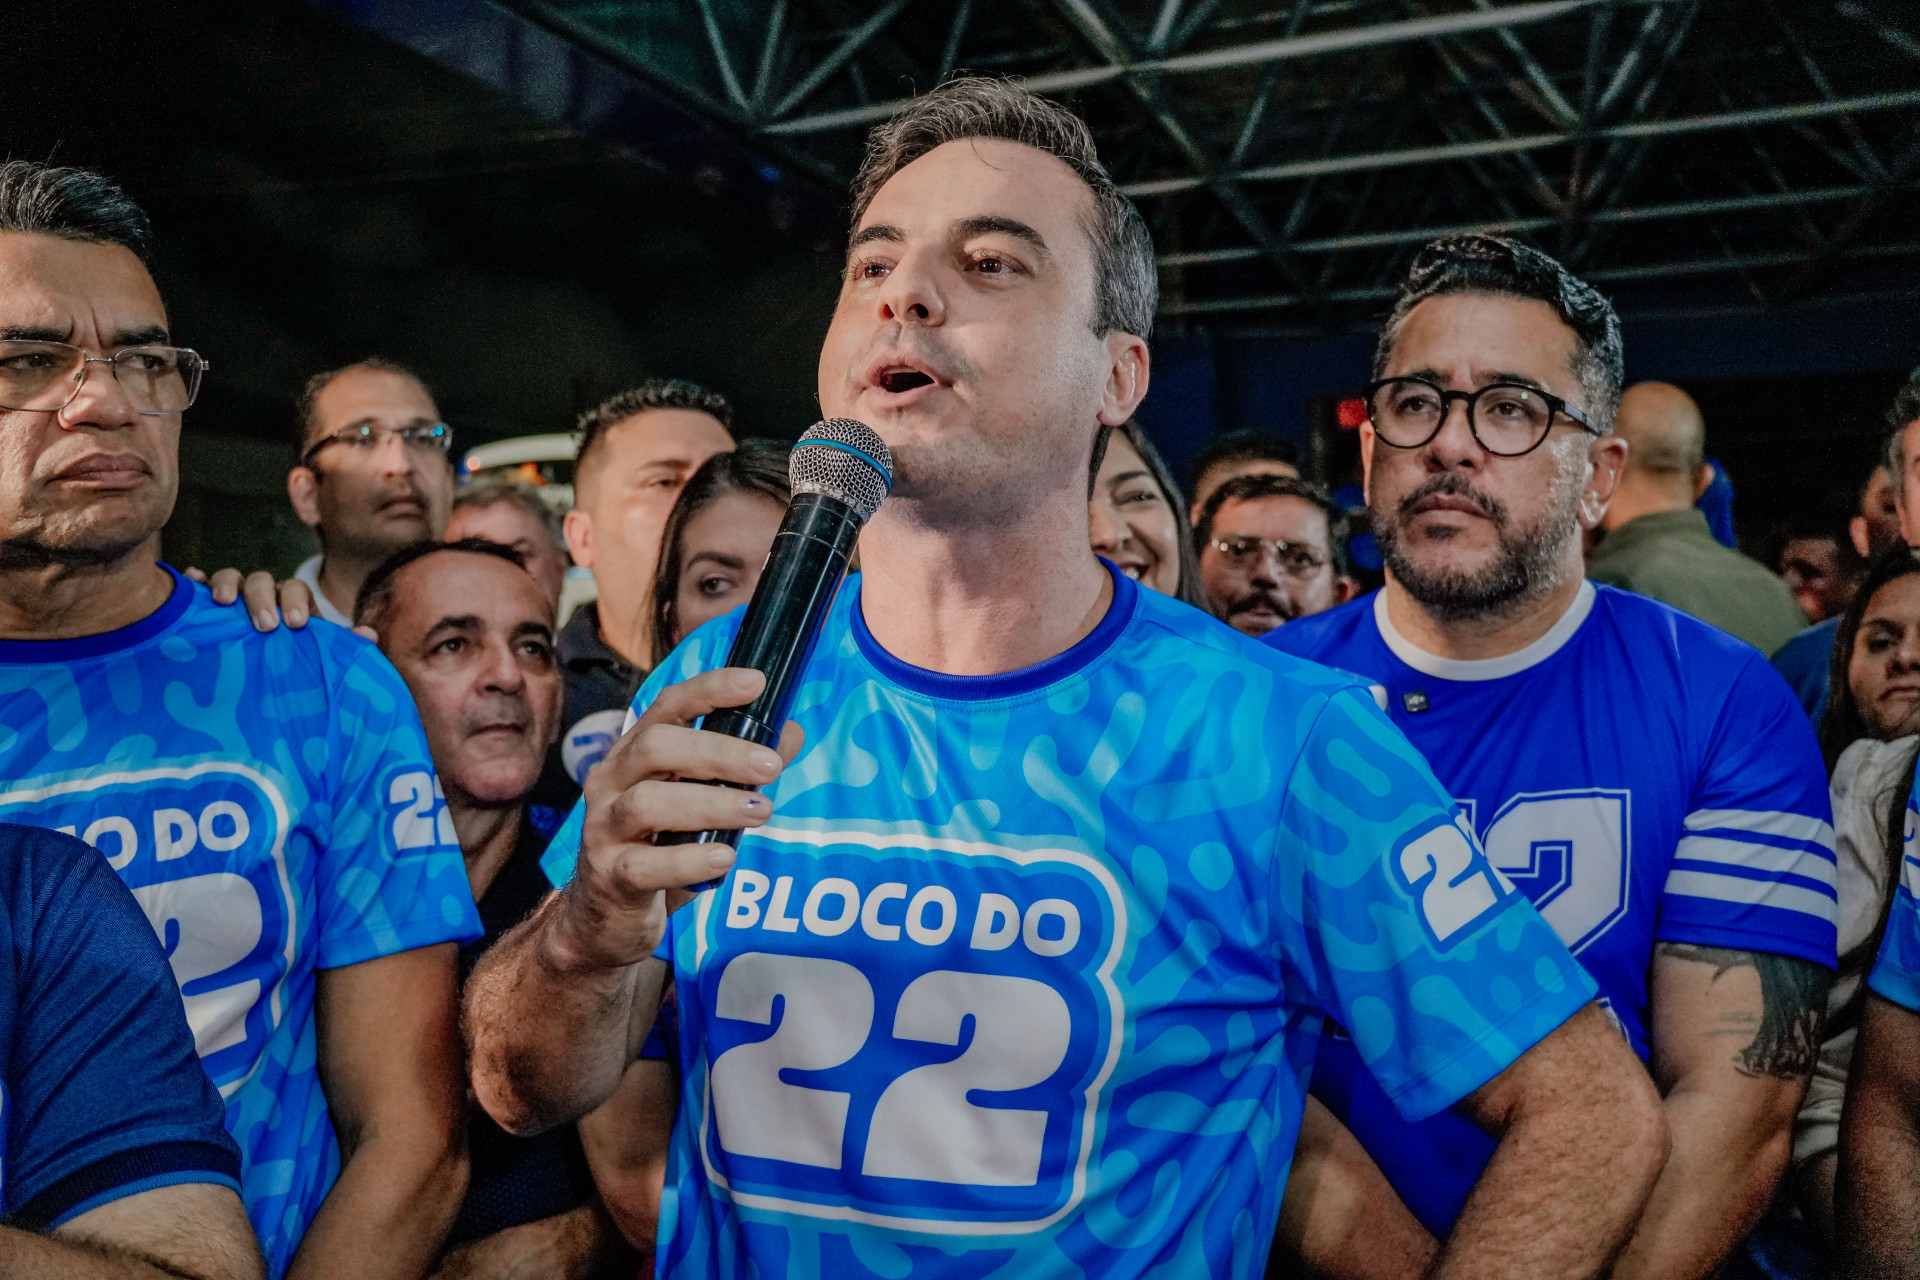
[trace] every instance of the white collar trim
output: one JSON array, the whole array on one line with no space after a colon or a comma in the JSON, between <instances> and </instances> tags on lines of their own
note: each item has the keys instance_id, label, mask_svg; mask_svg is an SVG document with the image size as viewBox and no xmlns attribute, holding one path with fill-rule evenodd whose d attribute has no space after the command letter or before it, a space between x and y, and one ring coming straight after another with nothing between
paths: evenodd
<instances>
[{"instance_id":1,"label":"white collar trim","mask_svg":"<svg viewBox=\"0 0 1920 1280\"><path fill-rule=\"evenodd\" d=\"M1573 638L1590 613L1598 592L1591 581L1583 580L1575 597L1560 618L1541 637L1512 653L1493 658L1473 660L1445 658L1419 648L1397 631L1389 619L1384 587L1375 593L1373 614L1383 642L1398 659L1420 673L1442 679L1464 682L1487 681L1511 676L1544 662Z\"/></svg>"}]
</instances>

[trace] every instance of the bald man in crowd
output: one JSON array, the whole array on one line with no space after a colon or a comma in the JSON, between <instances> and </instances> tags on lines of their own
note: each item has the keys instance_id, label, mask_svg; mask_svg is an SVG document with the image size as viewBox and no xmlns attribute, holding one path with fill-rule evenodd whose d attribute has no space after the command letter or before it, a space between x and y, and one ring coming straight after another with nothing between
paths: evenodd
<instances>
[{"instance_id":1,"label":"bald man in crowd","mask_svg":"<svg viewBox=\"0 0 1920 1280\"><path fill-rule=\"evenodd\" d=\"M1705 463L1705 426L1698 406L1680 387L1651 381L1627 388L1620 403L1616 433L1630 444L1626 467L1602 524L1606 534L1586 558L1587 577L1654 598L1710 623L1770 654L1807 625L1807 619L1784 584L1764 565L1716 542L1695 502L1711 481L1712 471Z\"/></svg>"}]
</instances>

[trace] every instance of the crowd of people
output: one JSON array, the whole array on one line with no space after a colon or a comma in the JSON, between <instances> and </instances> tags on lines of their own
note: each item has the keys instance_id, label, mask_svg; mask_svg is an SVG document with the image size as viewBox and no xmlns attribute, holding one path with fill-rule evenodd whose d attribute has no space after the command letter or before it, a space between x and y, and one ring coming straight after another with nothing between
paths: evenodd
<instances>
[{"instance_id":1,"label":"crowd of people","mask_svg":"<svg viewBox=\"0 0 1920 1280\"><path fill-rule=\"evenodd\" d=\"M1716 1277L1920 1276L1920 898L1906 847L1920 821L1920 376L1889 407L1886 447L1845 527L1795 530L1775 572L1724 544L1698 504L1715 484L1700 409L1678 386L1625 383L1622 332L1608 300L1537 249L1492 235L1451 235L1421 250L1381 326L1360 434L1365 486L1351 503L1306 478L1288 442L1253 431L1214 440L1181 486L1135 415L1150 383L1154 250L1074 115L1001 80L955 79L876 128L854 189L847 269L819 362L821 411L873 425L894 456L893 491L864 532L777 750L700 730L701 716L751 700L762 679L725 659L789 500L788 444L741 437L726 399L683 381L649 380L581 415L570 510L525 484L455 481L451 433L424 378L381 357L317 374L296 396L289 500L322 548L292 576L179 573L156 554L178 485L178 436L208 362L172 341L145 216L108 177L25 161L0 175L0 1119L0 1274L114 1278L943 1276ZM558 616L568 566L592 570L598 598Z\"/></svg>"}]
</instances>

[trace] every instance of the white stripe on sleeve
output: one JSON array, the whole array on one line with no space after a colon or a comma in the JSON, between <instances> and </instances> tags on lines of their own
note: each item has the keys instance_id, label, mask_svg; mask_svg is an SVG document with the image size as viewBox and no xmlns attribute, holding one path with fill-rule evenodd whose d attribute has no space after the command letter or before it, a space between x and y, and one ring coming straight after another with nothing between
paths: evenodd
<instances>
[{"instance_id":1,"label":"white stripe on sleeve","mask_svg":"<svg viewBox=\"0 0 1920 1280\"><path fill-rule=\"evenodd\" d=\"M1837 904L1834 898L1810 889L1777 881L1766 881L1702 871L1676 869L1669 873L1665 889L1668 894L1694 897L1735 904L1755 905L1800 912L1831 923L1837 920Z\"/></svg>"},{"instance_id":2,"label":"white stripe on sleeve","mask_svg":"<svg viewBox=\"0 0 1920 1280\"><path fill-rule=\"evenodd\" d=\"M1820 845L1831 852L1835 844L1835 835L1831 824L1822 820L1791 812L1730 809L1694 811L1685 818L1684 826L1689 832L1722 829L1803 841Z\"/></svg>"},{"instance_id":3,"label":"white stripe on sleeve","mask_svg":"<svg viewBox=\"0 0 1920 1280\"><path fill-rule=\"evenodd\" d=\"M1682 838L1676 847L1675 858L1730 865L1769 875L1795 875L1814 881L1832 890L1836 884L1837 868L1834 861L1806 848L1792 848L1741 841L1727 838L1689 835Z\"/></svg>"}]
</instances>

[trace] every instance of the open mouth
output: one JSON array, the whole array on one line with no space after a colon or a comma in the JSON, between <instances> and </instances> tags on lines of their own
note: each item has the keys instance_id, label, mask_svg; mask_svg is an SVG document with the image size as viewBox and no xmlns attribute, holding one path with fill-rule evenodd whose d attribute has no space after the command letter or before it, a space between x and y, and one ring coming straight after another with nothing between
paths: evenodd
<instances>
[{"instance_id":1,"label":"open mouth","mask_svg":"<svg viewBox=\"0 0 1920 1280\"><path fill-rule=\"evenodd\" d=\"M893 394L902 394L926 385L932 385L934 379L927 374L918 370L900 368L887 371L879 379L879 384L884 391Z\"/></svg>"}]
</instances>

